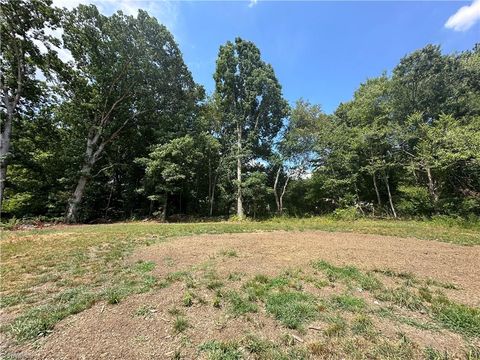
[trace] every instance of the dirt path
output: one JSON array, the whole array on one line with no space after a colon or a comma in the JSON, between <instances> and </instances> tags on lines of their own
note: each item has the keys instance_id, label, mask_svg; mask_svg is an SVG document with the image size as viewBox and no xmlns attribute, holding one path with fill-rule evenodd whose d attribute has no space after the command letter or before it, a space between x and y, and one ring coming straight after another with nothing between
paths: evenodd
<instances>
[{"instance_id":1,"label":"dirt path","mask_svg":"<svg viewBox=\"0 0 480 360\"><path fill-rule=\"evenodd\" d=\"M279 232L209 235L181 237L137 250L128 261L153 261L156 265L153 274L161 278L176 271L188 269L215 260L215 269L220 277L225 278L232 273L276 275L288 268L311 267L309 262L323 259L335 265L353 265L363 270L388 269L400 272L410 272L420 278L431 278L439 281L453 283L461 289L445 291L450 298L474 306L480 306L480 246L468 247L438 242L413 239L348 233L315 232ZM88 310L68 318L57 325L53 333L41 341L41 347L20 350L25 358L54 359L170 359L179 348L185 358L201 358L205 355L198 352L198 345L211 339L230 340L254 332L276 342L285 329L262 309L252 317L232 318L211 306L196 304L188 309L187 317L191 327L183 334L172 334L172 316L168 310L181 304L186 288L181 283L175 283L164 289L130 297L118 305L98 304ZM460 351L461 337L450 332L433 332L407 329L406 325L387 324L381 333L394 335L402 331L412 335L421 346L432 346L440 349ZM203 289L195 289L211 305L214 292ZM140 317L135 314L141 306L153 309L151 316ZM314 341L319 334L315 331L300 335L307 341Z\"/></svg>"}]
</instances>

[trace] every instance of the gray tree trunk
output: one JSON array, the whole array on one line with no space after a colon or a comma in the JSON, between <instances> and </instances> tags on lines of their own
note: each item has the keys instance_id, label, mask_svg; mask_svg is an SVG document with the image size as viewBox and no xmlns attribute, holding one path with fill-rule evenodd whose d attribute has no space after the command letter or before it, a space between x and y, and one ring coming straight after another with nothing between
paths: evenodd
<instances>
[{"instance_id":1,"label":"gray tree trunk","mask_svg":"<svg viewBox=\"0 0 480 360\"><path fill-rule=\"evenodd\" d=\"M379 191L376 180L376 174L374 171L372 174L373 183L377 198L377 201L380 208L382 206L381 199Z\"/></svg>"},{"instance_id":2,"label":"gray tree trunk","mask_svg":"<svg viewBox=\"0 0 480 360\"><path fill-rule=\"evenodd\" d=\"M168 197L168 193L165 193L164 199L163 210L161 218L163 222L165 222L167 217L167 213Z\"/></svg>"},{"instance_id":3,"label":"gray tree trunk","mask_svg":"<svg viewBox=\"0 0 480 360\"><path fill-rule=\"evenodd\" d=\"M8 158L10 147L10 142L12 127L13 114L7 109L7 114L3 130L0 135L0 213L3 205L4 192L7 172Z\"/></svg>"},{"instance_id":4,"label":"gray tree trunk","mask_svg":"<svg viewBox=\"0 0 480 360\"><path fill-rule=\"evenodd\" d=\"M91 170L91 166L85 164L81 171L81 175L78 182L74 192L69 200L65 220L68 223L74 223L78 221L78 214L79 206L82 200L85 191L86 185L90 176Z\"/></svg>"},{"instance_id":5,"label":"gray tree trunk","mask_svg":"<svg viewBox=\"0 0 480 360\"><path fill-rule=\"evenodd\" d=\"M240 220L244 218L244 214L242 196L242 163L241 159L242 155L242 145L241 141L242 139L242 135L240 125L237 125L237 215Z\"/></svg>"},{"instance_id":6,"label":"gray tree trunk","mask_svg":"<svg viewBox=\"0 0 480 360\"><path fill-rule=\"evenodd\" d=\"M279 198L279 214L281 215L283 212L283 198L285 194L286 190L290 178L288 175L283 186L282 192Z\"/></svg>"},{"instance_id":7,"label":"gray tree trunk","mask_svg":"<svg viewBox=\"0 0 480 360\"><path fill-rule=\"evenodd\" d=\"M389 184L389 180L388 175L385 175L384 178L387 190L389 201L390 206L393 214L394 218L397 218L397 215L394 206L391 193Z\"/></svg>"},{"instance_id":8,"label":"gray tree trunk","mask_svg":"<svg viewBox=\"0 0 480 360\"><path fill-rule=\"evenodd\" d=\"M428 188L430 196L434 204L434 206L435 208L438 201L438 195L436 191L436 189L435 182L431 173L431 170L429 166L426 166L426 170L428 179Z\"/></svg>"},{"instance_id":9,"label":"gray tree trunk","mask_svg":"<svg viewBox=\"0 0 480 360\"><path fill-rule=\"evenodd\" d=\"M66 223L74 223L78 221L78 215L79 207L85 192L86 185L91 175L92 168L102 153L107 142L102 142L97 147L101 134L101 129L92 128L87 139L87 144L85 154L84 163L80 172L80 177L74 192L69 200L65 218Z\"/></svg>"},{"instance_id":10,"label":"gray tree trunk","mask_svg":"<svg viewBox=\"0 0 480 360\"><path fill-rule=\"evenodd\" d=\"M280 214L281 214L281 205L280 198L279 198L277 190L279 178L281 170L281 166L280 166L276 174L276 176L273 189L277 208L277 213Z\"/></svg>"}]
</instances>

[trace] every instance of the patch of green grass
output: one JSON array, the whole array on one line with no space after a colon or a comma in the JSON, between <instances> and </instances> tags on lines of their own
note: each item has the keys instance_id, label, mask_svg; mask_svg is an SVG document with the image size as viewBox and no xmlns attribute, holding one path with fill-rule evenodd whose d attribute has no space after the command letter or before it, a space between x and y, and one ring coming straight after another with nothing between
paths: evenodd
<instances>
[{"instance_id":1,"label":"patch of green grass","mask_svg":"<svg viewBox=\"0 0 480 360\"><path fill-rule=\"evenodd\" d=\"M302 329L304 324L314 319L317 315L317 307L313 297L309 294L298 292L286 291L288 292L271 293L267 295L266 302L266 310L277 318L276 319L289 328L294 329Z\"/></svg>"},{"instance_id":2,"label":"patch of green grass","mask_svg":"<svg viewBox=\"0 0 480 360\"><path fill-rule=\"evenodd\" d=\"M47 334L52 331L56 323L61 320L70 315L78 313L92 306L96 300L95 295L84 289L77 288L68 290L58 295L55 299L55 305L50 304L37 307L32 309L18 317L10 324L6 326L6 330L14 336L17 340L22 341L30 340Z\"/></svg>"},{"instance_id":3,"label":"patch of green grass","mask_svg":"<svg viewBox=\"0 0 480 360\"><path fill-rule=\"evenodd\" d=\"M212 303L213 307L217 308L221 308L222 304L222 295L219 295L219 293L217 293L214 298Z\"/></svg>"},{"instance_id":4,"label":"patch of green grass","mask_svg":"<svg viewBox=\"0 0 480 360\"><path fill-rule=\"evenodd\" d=\"M1 295L0 298L0 308L5 308L17 305L25 301L25 296L19 293L20 294Z\"/></svg>"},{"instance_id":5,"label":"patch of green grass","mask_svg":"<svg viewBox=\"0 0 480 360\"><path fill-rule=\"evenodd\" d=\"M441 323L447 328L454 331L470 336L476 337L480 337L480 308L474 308L461 304L457 304L443 298L437 298L432 305L432 310L434 318Z\"/></svg>"},{"instance_id":6,"label":"patch of green grass","mask_svg":"<svg viewBox=\"0 0 480 360\"><path fill-rule=\"evenodd\" d=\"M351 327L352 332L357 335L363 335L372 334L374 329L373 323L370 317L366 316L367 315L362 314L353 319Z\"/></svg>"},{"instance_id":7,"label":"patch of green grass","mask_svg":"<svg viewBox=\"0 0 480 360\"><path fill-rule=\"evenodd\" d=\"M364 300L362 299L349 294L344 294L340 295L332 296L332 300L336 307L341 309L350 311L355 312L359 311L365 308L366 304Z\"/></svg>"},{"instance_id":8,"label":"patch of green grass","mask_svg":"<svg viewBox=\"0 0 480 360\"><path fill-rule=\"evenodd\" d=\"M241 294L235 291L229 291L226 296L227 301L228 300L230 307L229 309L232 314L236 316L242 315L248 313L253 313L258 311L258 308L256 304L248 299L248 297Z\"/></svg>"},{"instance_id":9,"label":"patch of green grass","mask_svg":"<svg viewBox=\"0 0 480 360\"><path fill-rule=\"evenodd\" d=\"M187 319L183 316L179 315L175 318L173 325L173 329L175 333L179 333L183 332L189 327L189 323Z\"/></svg>"},{"instance_id":10,"label":"patch of green grass","mask_svg":"<svg viewBox=\"0 0 480 360\"><path fill-rule=\"evenodd\" d=\"M433 295L429 288L425 287L422 287L418 289L418 292L421 299L429 303L431 303L433 299Z\"/></svg>"},{"instance_id":11,"label":"patch of green grass","mask_svg":"<svg viewBox=\"0 0 480 360\"><path fill-rule=\"evenodd\" d=\"M247 293L248 297L251 301L255 301L258 299L264 299L266 295L272 286L270 279L264 275L260 274L261 275L257 275L252 279L251 279L245 283L241 288Z\"/></svg>"},{"instance_id":12,"label":"patch of green grass","mask_svg":"<svg viewBox=\"0 0 480 360\"><path fill-rule=\"evenodd\" d=\"M204 273L204 277L206 281L206 288L210 290L216 290L220 288L224 285L222 281L219 278L215 270L214 269L210 269Z\"/></svg>"},{"instance_id":13,"label":"patch of green grass","mask_svg":"<svg viewBox=\"0 0 480 360\"><path fill-rule=\"evenodd\" d=\"M416 294L404 286L402 286L395 289L384 289L375 293L374 295L376 299L393 303L399 306L410 310L417 311L426 309L421 297Z\"/></svg>"},{"instance_id":14,"label":"patch of green grass","mask_svg":"<svg viewBox=\"0 0 480 360\"><path fill-rule=\"evenodd\" d=\"M221 251L220 250L220 255L226 257L238 257L238 255L235 249L226 249Z\"/></svg>"},{"instance_id":15,"label":"patch of green grass","mask_svg":"<svg viewBox=\"0 0 480 360\"><path fill-rule=\"evenodd\" d=\"M421 321L413 318L400 315L396 314L392 309L386 308L381 308L374 312L377 315L381 317L417 328L421 330L437 331L441 328L435 323L427 321Z\"/></svg>"},{"instance_id":16,"label":"patch of green grass","mask_svg":"<svg viewBox=\"0 0 480 360\"><path fill-rule=\"evenodd\" d=\"M190 291L186 291L182 299L182 302L185 307L189 307L193 305L193 301L194 297L192 293Z\"/></svg>"},{"instance_id":17,"label":"patch of green grass","mask_svg":"<svg viewBox=\"0 0 480 360\"><path fill-rule=\"evenodd\" d=\"M239 348L239 344L235 342L222 342L214 340L203 343L199 348L201 352L207 352L207 358L210 360L238 360L244 358Z\"/></svg>"},{"instance_id":18,"label":"patch of green grass","mask_svg":"<svg viewBox=\"0 0 480 360\"><path fill-rule=\"evenodd\" d=\"M321 260L313 263L313 267L318 270L323 271L326 275L329 281L333 283L339 280L343 280L349 282L353 282L359 285L362 289L367 290L376 290L382 288L382 285L378 279L372 274L364 273L355 267L351 266L339 267L333 265L325 261Z\"/></svg>"},{"instance_id":19,"label":"patch of green grass","mask_svg":"<svg viewBox=\"0 0 480 360\"><path fill-rule=\"evenodd\" d=\"M427 347L424 351L424 356L426 360L447 360L451 359L451 358L447 351L440 351L431 347Z\"/></svg>"},{"instance_id":20,"label":"patch of green grass","mask_svg":"<svg viewBox=\"0 0 480 360\"><path fill-rule=\"evenodd\" d=\"M123 298L127 295L128 291L127 289L119 287L113 287L108 289L105 293L105 297L108 303L112 305L119 304Z\"/></svg>"},{"instance_id":21,"label":"patch of green grass","mask_svg":"<svg viewBox=\"0 0 480 360\"><path fill-rule=\"evenodd\" d=\"M255 359L282 360L299 360L308 358L307 352L303 349L293 348L288 349L285 351L278 345L273 342L254 335L249 334L243 339L242 344L245 349L248 353L253 355Z\"/></svg>"},{"instance_id":22,"label":"patch of green grass","mask_svg":"<svg viewBox=\"0 0 480 360\"><path fill-rule=\"evenodd\" d=\"M428 285L440 287L446 289L460 290L458 289L460 288L456 285L452 283L448 282L443 282L430 278L426 280L426 285Z\"/></svg>"},{"instance_id":23,"label":"patch of green grass","mask_svg":"<svg viewBox=\"0 0 480 360\"><path fill-rule=\"evenodd\" d=\"M415 357L414 354L414 346L405 336L401 336L399 340L395 341L387 340L383 340L375 346L374 350L372 355L377 358L389 360L398 360L402 359L409 360Z\"/></svg>"},{"instance_id":24,"label":"patch of green grass","mask_svg":"<svg viewBox=\"0 0 480 360\"><path fill-rule=\"evenodd\" d=\"M328 318L329 326L324 330L324 334L328 337L336 337L344 335L347 329L347 324L345 320L341 317L339 316L334 316L336 317L332 317Z\"/></svg>"},{"instance_id":25,"label":"patch of green grass","mask_svg":"<svg viewBox=\"0 0 480 360\"><path fill-rule=\"evenodd\" d=\"M168 309L168 313L173 316L177 316L182 315L184 314L182 310L177 308L178 307L174 307L170 309Z\"/></svg>"},{"instance_id":26,"label":"patch of green grass","mask_svg":"<svg viewBox=\"0 0 480 360\"><path fill-rule=\"evenodd\" d=\"M142 273L144 273L152 271L155 267L155 263L150 261L146 261L140 260L134 265L134 269L139 272Z\"/></svg>"},{"instance_id":27,"label":"patch of green grass","mask_svg":"<svg viewBox=\"0 0 480 360\"><path fill-rule=\"evenodd\" d=\"M232 281L240 281L244 275L244 274L237 272L233 272L228 275L227 280Z\"/></svg>"},{"instance_id":28,"label":"patch of green grass","mask_svg":"<svg viewBox=\"0 0 480 360\"><path fill-rule=\"evenodd\" d=\"M215 290L220 288L224 285L222 281L218 280L210 280L206 285L207 289L211 290Z\"/></svg>"}]
</instances>

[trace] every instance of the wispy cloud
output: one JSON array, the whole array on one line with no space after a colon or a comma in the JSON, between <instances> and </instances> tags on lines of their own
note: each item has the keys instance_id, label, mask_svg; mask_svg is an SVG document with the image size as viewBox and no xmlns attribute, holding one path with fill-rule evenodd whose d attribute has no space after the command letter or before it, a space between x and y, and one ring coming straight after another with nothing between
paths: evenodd
<instances>
[{"instance_id":1,"label":"wispy cloud","mask_svg":"<svg viewBox=\"0 0 480 360\"><path fill-rule=\"evenodd\" d=\"M466 6L461 7L458 11L449 18L445 24L445 27L457 31L465 31L472 27L474 24L480 20L480 0L473 0L471 4Z\"/></svg>"},{"instance_id":2,"label":"wispy cloud","mask_svg":"<svg viewBox=\"0 0 480 360\"><path fill-rule=\"evenodd\" d=\"M251 8L257 4L258 2L258 0L250 0L248 6L250 8Z\"/></svg>"}]
</instances>

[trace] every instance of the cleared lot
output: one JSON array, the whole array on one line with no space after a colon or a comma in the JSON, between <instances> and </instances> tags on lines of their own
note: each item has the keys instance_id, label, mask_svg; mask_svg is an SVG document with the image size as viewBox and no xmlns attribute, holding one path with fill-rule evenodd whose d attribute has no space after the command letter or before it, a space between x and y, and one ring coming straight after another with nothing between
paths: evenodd
<instances>
[{"instance_id":1,"label":"cleared lot","mask_svg":"<svg viewBox=\"0 0 480 360\"><path fill-rule=\"evenodd\" d=\"M3 245L15 246L15 254L8 252L7 271L2 270L4 277L2 304L3 342L5 354L30 358L72 359L85 358L202 358L225 359L249 358L270 359L311 358L475 358L479 357L480 321L480 247L417 239L354 233L303 230L309 226L286 231L184 236L164 239L165 230L178 232L178 225L131 225L97 227L70 227L30 233L12 233ZM461 230L474 240L475 231ZM51 253L56 244L56 257Z\"/></svg>"}]
</instances>

